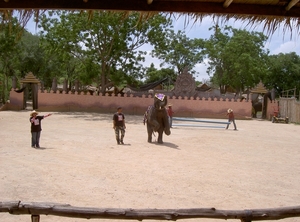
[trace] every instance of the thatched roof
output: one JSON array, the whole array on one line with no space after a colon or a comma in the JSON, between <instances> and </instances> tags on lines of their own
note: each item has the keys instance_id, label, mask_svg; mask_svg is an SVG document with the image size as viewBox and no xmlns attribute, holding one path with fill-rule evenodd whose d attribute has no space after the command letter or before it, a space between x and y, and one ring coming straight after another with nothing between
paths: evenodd
<instances>
[{"instance_id":1,"label":"thatched roof","mask_svg":"<svg viewBox=\"0 0 300 222\"><path fill-rule=\"evenodd\" d=\"M299 31L300 17L300 5L299 0L100 0L50 0L46 1L42 0L31 1L21 0L2 0L0 3L0 13L3 15L8 15L10 10L20 10L20 17L24 23L28 21L28 17L32 16L36 13L41 13L47 9L78 10L92 10L140 11L143 16L147 17L159 12L166 12L171 14L176 13L180 13L180 15L189 15L188 22L201 22L204 17L211 16L215 18L220 18L223 22L230 19L242 20L252 25L263 24L265 29L270 33L274 33L278 28L279 25L283 25L283 31Z\"/></svg>"}]
</instances>

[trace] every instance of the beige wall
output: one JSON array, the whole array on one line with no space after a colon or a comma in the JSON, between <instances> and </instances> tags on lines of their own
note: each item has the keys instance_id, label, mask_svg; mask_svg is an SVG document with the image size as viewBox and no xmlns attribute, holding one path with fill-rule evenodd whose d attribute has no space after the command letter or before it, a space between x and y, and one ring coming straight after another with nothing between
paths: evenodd
<instances>
[{"instance_id":1,"label":"beige wall","mask_svg":"<svg viewBox=\"0 0 300 222\"><path fill-rule=\"evenodd\" d=\"M47 92L43 92L39 91L38 96L38 111L49 111L74 112L79 111L90 112L111 113L115 112L117 107L119 106L123 107L124 113L134 115L143 115L148 106L153 104L153 96L148 96L136 97L132 95L121 97L121 96L84 95L84 93L78 94L71 94ZM215 99L196 98L195 100L192 98L182 98L168 97L168 102L173 104L174 115L178 117L215 118L226 118L226 112L228 108L233 109L237 119L247 119L251 118L251 114L252 106L250 101L242 101L236 100L236 101L227 99L218 101ZM10 102L6 107L6 109L13 110L22 110L23 98L23 93L16 93L13 89L10 93ZM268 106L268 112L267 116L273 114L275 103L270 103Z\"/></svg>"}]
</instances>

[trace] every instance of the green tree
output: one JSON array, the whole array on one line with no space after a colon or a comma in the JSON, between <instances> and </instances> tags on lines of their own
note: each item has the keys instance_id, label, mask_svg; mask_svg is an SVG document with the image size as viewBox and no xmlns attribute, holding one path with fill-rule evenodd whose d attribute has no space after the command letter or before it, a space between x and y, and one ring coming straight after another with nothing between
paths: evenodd
<instances>
[{"instance_id":1,"label":"green tree","mask_svg":"<svg viewBox=\"0 0 300 222\"><path fill-rule=\"evenodd\" d=\"M264 85L270 89L274 88L275 89L277 94L281 95L282 91L297 88L296 96L299 92L300 86L300 57L294 52L293 52L285 54L281 53L277 55L271 55L270 57L269 70L270 71L266 76L264 80Z\"/></svg>"},{"instance_id":2,"label":"green tree","mask_svg":"<svg viewBox=\"0 0 300 222\"><path fill-rule=\"evenodd\" d=\"M167 77L168 77L171 83L171 81L173 82L174 78L176 81L176 76L177 76L174 70L169 68L163 68L159 70L155 68L153 63L151 63L150 67L146 68L145 81L145 83L150 83L158 81L163 79Z\"/></svg>"},{"instance_id":3,"label":"green tree","mask_svg":"<svg viewBox=\"0 0 300 222\"><path fill-rule=\"evenodd\" d=\"M56 69L60 65L53 65L53 59L49 59L46 54L44 49L40 43L40 39L38 35L33 35L29 32L25 31L23 36L20 42L20 47L22 48L21 52L17 55L19 63L18 66L19 73L19 77L25 78L26 73L31 72L39 79L44 83L45 88L50 88L52 84L52 78L56 75L58 70ZM58 57L55 54L54 57Z\"/></svg>"},{"instance_id":4,"label":"green tree","mask_svg":"<svg viewBox=\"0 0 300 222\"><path fill-rule=\"evenodd\" d=\"M162 84L163 84L164 89L168 90L174 85L174 81L176 80L177 75L173 69L167 68L157 69L155 68L153 63L151 63L150 67L146 68L145 80L144 83L148 84L152 83L166 79Z\"/></svg>"},{"instance_id":5,"label":"green tree","mask_svg":"<svg viewBox=\"0 0 300 222\"><path fill-rule=\"evenodd\" d=\"M187 37L183 31L179 31L176 33L172 30L168 29L165 38L161 39L160 44L155 44L152 52L152 56L154 56L162 60L161 66L165 65L169 65L170 69L175 69L180 75L186 67L191 73L196 73L193 69L197 63L201 63L203 59L203 54L202 50L204 46L204 41L200 39L191 39Z\"/></svg>"},{"instance_id":6,"label":"green tree","mask_svg":"<svg viewBox=\"0 0 300 222\"><path fill-rule=\"evenodd\" d=\"M44 77L45 80L50 82L55 77L61 81L64 79L68 81L69 87L68 85L69 90L71 89L75 80L79 79L83 79L82 76L85 76L85 71L87 70L83 65L88 59L82 56L82 50L80 44L74 43L77 37L72 28L65 19L65 12L61 11L50 11L46 14L43 14L40 18L39 28L41 29L40 34L41 41L41 45L44 51L47 62L47 67L44 72L45 76ZM87 62L87 63L89 67L89 63Z\"/></svg>"},{"instance_id":7,"label":"green tree","mask_svg":"<svg viewBox=\"0 0 300 222\"><path fill-rule=\"evenodd\" d=\"M214 29L214 33L206 43L206 51L209 61L208 74L213 77L211 78L212 82L220 87L221 93L225 93L230 85L237 93L242 92L246 89L254 87L268 72L267 60L268 58L268 51L263 50L264 44L267 39L268 38L259 32L249 32L245 30L239 30L226 26L223 31L219 26L215 26L210 29Z\"/></svg>"},{"instance_id":8,"label":"green tree","mask_svg":"<svg viewBox=\"0 0 300 222\"><path fill-rule=\"evenodd\" d=\"M142 67L141 63L144 59L145 52L139 51L139 48L150 41L154 42L158 41L157 39L171 22L162 15L157 15L144 22L139 22L140 18L138 13L132 13L128 16L127 12L95 11L91 18L89 13L85 12L77 12L69 13L65 12L59 12L53 17L51 12L48 18L45 14L42 19L41 26L44 30L42 34L44 38L49 43L53 50L63 54L65 60L75 57L81 62L79 70L91 71L93 72L81 74L83 78L90 78L97 82L101 87L101 92L105 93L107 87L114 85L120 85L134 82L135 79L142 78L141 71Z\"/></svg>"},{"instance_id":9,"label":"green tree","mask_svg":"<svg viewBox=\"0 0 300 222\"><path fill-rule=\"evenodd\" d=\"M13 18L9 21L3 20L2 21L0 17L0 71L1 85L0 83L1 91L1 95L0 101L5 102L8 98L11 85L9 79L16 74L17 67L18 61L16 55L18 55L21 50L20 45L18 44L20 37L22 34L22 27L18 24L17 19Z\"/></svg>"},{"instance_id":10,"label":"green tree","mask_svg":"<svg viewBox=\"0 0 300 222\"><path fill-rule=\"evenodd\" d=\"M22 49L19 55L18 56L19 62L19 66L18 68L20 72L20 76L23 77L29 72L31 72L35 75L37 75L44 65L43 57L43 53L39 45L39 37L32 34L26 31L25 31L23 36L20 41L20 46Z\"/></svg>"}]
</instances>

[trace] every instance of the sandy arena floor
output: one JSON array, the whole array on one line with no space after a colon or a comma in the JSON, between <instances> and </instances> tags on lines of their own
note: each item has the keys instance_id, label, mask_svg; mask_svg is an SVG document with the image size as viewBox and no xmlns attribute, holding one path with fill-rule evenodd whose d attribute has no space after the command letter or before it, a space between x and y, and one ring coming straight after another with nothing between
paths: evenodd
<instances>
[{"instance_id":1,"label":"sandy arena floor","mask_svg":"<svg viewBox=\"0 0 300 222\"><path fill-rule=\"evenodd\" d=\"M232 125L228 131L223 128L173 126L171 136L164 136L164 144L148 143L146 129L142 122L143 116L129 116L124 109L127 125L125 145L117 145L112 127L112 114L82 113L55 113L42 121L41 149L31 148L31 139L29 117L30 111L0 111L0 169L0 201L19 201L65 203L80 207L115 208L159 208L163 209L174 208L206 208L213 207L224 210L240 210L256 208L274 208L300 205L300 150L299 146L300 125L282 124L256 120L236 120L238 131L234 131ZM80 222L89 220L41 215L41 222ZM0 222L30 221L30 215L17 216L6 213L0 213ZM199 221L216 222L225 220L200 219L179 221ZM282 221L287 222L300 222L300 218L291 218ZM203 126L220 126L222 125L199 123ZM93 218L91 221L104 221ZM238 222L240 220L227 220Z\"/></svg>"}]
</instances>

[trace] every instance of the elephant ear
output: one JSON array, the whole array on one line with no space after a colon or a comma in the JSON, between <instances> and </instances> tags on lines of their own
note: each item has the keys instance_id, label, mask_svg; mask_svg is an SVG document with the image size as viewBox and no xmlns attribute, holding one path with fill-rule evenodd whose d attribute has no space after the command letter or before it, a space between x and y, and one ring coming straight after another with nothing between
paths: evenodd
<instances>
[{"instance_id":1,"label":"elephant ear","mask_svg":"<svg viewBox=\"0 0 300 222\"><path fill-rule=\"evenodd\" d=\"M159 102L160 100L156 97L154 97L154 106L155 108L159 108Z\"/></svg>"},{"instance_id":2,"label":"elephant ear","mask_svg":"<svg viewBox=\"0 0 300 222\"><path fill-rule=\"evenodd\" d=\"M168 102L167 97L166 95L164 98L164 107L167 107Z\"/></svg>"}]
</instances>

